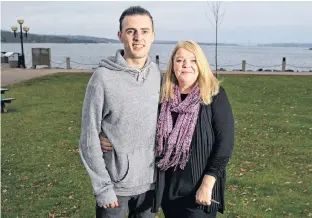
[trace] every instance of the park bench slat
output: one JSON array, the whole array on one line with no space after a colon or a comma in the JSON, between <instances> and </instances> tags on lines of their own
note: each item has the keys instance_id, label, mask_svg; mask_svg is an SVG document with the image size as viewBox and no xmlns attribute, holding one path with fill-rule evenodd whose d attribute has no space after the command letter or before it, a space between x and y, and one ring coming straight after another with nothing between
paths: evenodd
<instances>
[{"instance_id":1,"label":"park bench slat","mask_svg":"<svg viewBox=\"0 0 312 218\"><path fill-rule=\"evenodd\" d=\"M5 104L7 103L11 103L12 100L15 100L15 98L1 98L1 113L3 113L7 112L7 109Z\"/></svg>"},{"instance_id":2,"label":"park bench slat","mask_svg":"<svg viewBox=\"0 0 312 218\"><path fill-rule=\"evenodd\" d=\"M1 97L1 102L8 103L9 103L13 100L15 100L15 98L6 98L2 99Z\"/></svg>"}]
</instances>

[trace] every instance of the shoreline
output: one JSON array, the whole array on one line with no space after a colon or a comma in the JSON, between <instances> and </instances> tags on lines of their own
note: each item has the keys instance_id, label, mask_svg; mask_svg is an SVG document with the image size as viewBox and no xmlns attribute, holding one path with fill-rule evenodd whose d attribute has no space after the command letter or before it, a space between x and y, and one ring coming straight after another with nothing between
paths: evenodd
<instances>
[{"instance_id":1,"label":"shoreline","mask_svg":"<svg viewBox=\"0 0 312 218\"><path fill-rule=\"evenodd\" d=\"M94 69L62 69L56 68L48 69L42 68L36 69L26 68L28 69L14 68L6 68L1 66L1 86L5 86L10 85L17 83L34 78L53 74L58 73L93 73ZM219 71L217 75L255 75L259 76L263 75L268 76L268 75L275 76L312 76L312 72L277 72L255 71L244 71L246 72L240 71ZM164 69L160 71L164 74ZM212 71L213 73L216 71Z\"/></svg>"}]
</instances>

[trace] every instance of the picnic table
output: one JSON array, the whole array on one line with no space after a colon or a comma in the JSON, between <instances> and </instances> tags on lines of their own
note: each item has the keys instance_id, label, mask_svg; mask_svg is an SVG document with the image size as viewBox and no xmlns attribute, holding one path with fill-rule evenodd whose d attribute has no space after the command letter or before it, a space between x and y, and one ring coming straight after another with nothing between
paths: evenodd
<instances>
[{"instance_id":1,"label":"picnic table","mask_svg":"<svg viewBox=\"0 0 312 218\"><path fill-rule=\"evenodd\" d=\"M5 94L6 91L8 91L10 90L6 88L2 88L1 86L1 113L3 113L7 112L6 104L8 103L12 103L10 102L16 99L14 98L2 98L2 94Z\"/></svg>"},{"instance_id":2,"label":"picnic table","mask_svg":"<svg viewBox=\"0 0 312 218\"><path fill-rule=\"evenodd\" d=\"M6 88L1 88L1 94L4 94L6 90L7 91L9 90Z\"/></svg>"}]
</instances>

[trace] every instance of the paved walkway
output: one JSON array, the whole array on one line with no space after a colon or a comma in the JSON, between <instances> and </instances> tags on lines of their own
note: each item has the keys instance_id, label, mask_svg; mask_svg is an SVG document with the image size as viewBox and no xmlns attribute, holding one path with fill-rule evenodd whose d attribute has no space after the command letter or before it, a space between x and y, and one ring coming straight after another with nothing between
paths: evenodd
<instances>
[{"instance_id":1,"label":"paved walkway","mask_svg":"<svg viewBox=\"0 0 312 218\"><path fill-rule=\"evenodd\" d=\"M69 69L71 70L63 69L28 69L12 68L8 68L4 67L2 68L1 69L1 86L5 86L23 81L37 77L43 76L60 72L71 73L78 73L76 72L85 73L91 73L95 70L89 69ZM237 74L244 75L283 75L302 76L307 75L312 76L312 72L252 72L230 71L221 71L217 74L220 75L239 75Z\"/></svg>"},{"instance_id":2,"label":"paved walkway","mask_svg":"<svg viewBox=\"0 0 312 218\"><path fill-rule=\"evenodd\" d=\"M69 73L74 73L81 72L90 73L94 71L90 69L87 70L73 69L68 70L66 69L30 69L10 68L1 68L1 86L4 86L20 82L26 80L51 74L62 72Z\"/></svg>"}]
</instances>

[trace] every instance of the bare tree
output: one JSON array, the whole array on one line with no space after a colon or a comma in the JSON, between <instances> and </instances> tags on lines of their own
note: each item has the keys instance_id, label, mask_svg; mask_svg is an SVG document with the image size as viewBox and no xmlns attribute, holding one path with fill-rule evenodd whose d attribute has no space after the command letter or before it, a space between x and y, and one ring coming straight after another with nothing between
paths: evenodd
<instances>
[{"instance_id":1,"label":"bare tree","mask_svg":"<svg viewBox=\"0 0 312 218\"><path fill-rule=\"evenodd\" d=\"M217 56L218 38L218 28L220 25L222 21L223 17L225 13L226 12L221 13L221 6L222 2L218 1L213 1L215 2L207 2L207 3L209 7L212 12L213 17L214 21L215 22L211 22L207 13L206 14L207 17L210 22L215 28L215 48L215 56L216 74L216 78L218 75L218 67Z\"/></svg>"}]
</instances>

